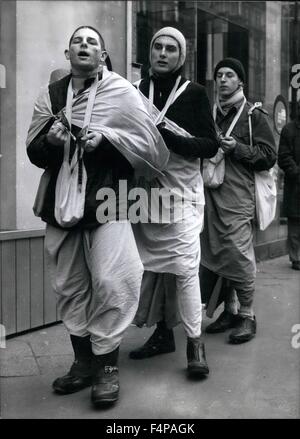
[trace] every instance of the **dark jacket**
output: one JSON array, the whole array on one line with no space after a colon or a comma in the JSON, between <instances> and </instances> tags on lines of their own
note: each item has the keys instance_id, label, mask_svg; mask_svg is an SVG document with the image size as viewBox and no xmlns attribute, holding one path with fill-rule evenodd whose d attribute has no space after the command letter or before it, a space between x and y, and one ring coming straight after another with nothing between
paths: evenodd
<instances>
[{"instance_id":1,"label":"dark jacket","mask_svg":"<svg viewBox=\"0 0 300 439\"><path fill-rule=\"evenodd\" d=\"M278 164L285 173L284 182L284 192L283 207L285 215L288 217L300 218L300 121L294 121L287 124L282 130L280 138L278 157Z\"/></svg>"},{"instance_id":2,"label":"dark jacket","mask_svg":"<svg viewBox=\"0 0 300 439\"><path fill-rule=\"evenodd\" d=\"M99 226L96 216L96 212L97 208L101 202L96 200L96 193L100 188L105 187L114 189L118 201L118 195L119 179L128 180L129 186L133 176L133 168L121 153L117 151L114 146L105 139L99 148L92 152L83 154L83 159L87 174L87 179L86 194L84 216L75 227L93 228ZM55 119L53 119L43 128L32 142L27 146L27 153L31 162L41 168L49 168L51 171L51 179L48 186L45 200L41 216L42 220L59 228L54 216L55 194L55 189L57 176L63 161L63 148L48 143L46 136ZM67 90L70 78L70 75L49 85L49 91L53 115L56 114L65 106L67 97ZM72 126L72 132L76 135L79 131L78 127ZM71 152L75 150L75 145L71 142Z\"/></svg>"},{"instance_id":3,"label":"dark jacket","mask_svg":"<svg viewBox=\"0 0 300 439\"><path fill-rule=\"evenodd\" d=\"M266 116L263 109L255 109L252 114L252 135L253 147L250 146L248 112L252 105L251 103L247 102L238 121L231 134L237 142L237 145L227 158L229 158L234 162L242 164L247 169L250 171L261 171L270 169L275 164L277 156L275 148L275 143L273 135ZM235 106L224 116L217 110L217 124L224 134L225 134L237 111Z\"/></svg>"},{"instance_id":4,"label":"dark jacket","mask_svg":"<svg viewBox=\"0 0 300 439\"><path fill-rule=\"evenodd\" d=\"M184 91L169 108L165 116L190 133L193 137L189 138L175 134L169 130L162 128L158 128L168 148L174 152L186 158L192 157L199 158L207 158L212 157L216 154L218 147L218 143L210 106L206 91L204 87L196 83L190 82ZM154 105L160 110L162 110L175 83L179 73L178 71L173 74L165 78L157 78L153 77L154 85ZM139 88L146 97L149 97L149 91L150 77L148 76L142 80ZM181 78L178 88L187 80L185 78Z\"/></svg>"}]
</instances>

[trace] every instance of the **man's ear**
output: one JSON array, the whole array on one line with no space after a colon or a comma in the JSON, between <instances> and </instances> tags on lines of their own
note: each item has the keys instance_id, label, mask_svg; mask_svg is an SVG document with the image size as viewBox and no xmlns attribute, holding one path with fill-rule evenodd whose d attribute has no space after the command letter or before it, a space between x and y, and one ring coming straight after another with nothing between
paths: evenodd
<instances>
[{"instance_id":1,"label":"man's ear","mask_svg":"<svg viewBox=\"0 0 300 439\"><path fill-rule=\"evenodd\" d=\"M65 56L67 60L70 60L69 50L67 48L64 52Z\"/></svg>"},{"instance_id":2,"label":"man's ear","mask_svg":"<svg viewBox=\"0 0 300 439\"><path fill-rule=\"evenodd\" d=\"M100 59L102 62L105 62L106 59L108 54L107 53L105 50L103 51L102 51Z\"/></svg>"}]
</instances>

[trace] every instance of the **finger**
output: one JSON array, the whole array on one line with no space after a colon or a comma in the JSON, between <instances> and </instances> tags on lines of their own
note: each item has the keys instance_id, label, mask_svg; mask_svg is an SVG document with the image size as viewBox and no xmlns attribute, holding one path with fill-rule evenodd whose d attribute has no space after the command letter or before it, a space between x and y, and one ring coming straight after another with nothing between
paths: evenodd
<instances>
[{"instance_id":1,"label":"finger","mask_svg":"<svg viewBox=\"0 0 300 439\"><path fill-rule=\"evenodd\" d=\"M56 136L59 140L64 141L67 139L67 134L65 132L59 131Z\"/></svg>"},{"instance_id":2,"label":"finger","mask_svg":"<svg viewBox=\"0 0 300 439\"><path fill-rule=\"evenodd\" d=\"M61 122L56 122L53 126L58 130L64 130L65 128Z\"/></svg>"},{"instance_id":3,"label":"finger","mask_svg":"<svg viewBox=\"0 0 300 439\"><path fill-rule=\"evenodd\" d=\"M54 133L55 133L59 130L58 129L56 125L52 125L49 131L49 132Z\"/></svg>"},{"instance_id":4,"label":"finger","mask_svg":"<svg viewBox=\"0 0 300 439\"><path fill-rule=\"evenodd\" d=\"M81 139L83 142L88 141L90 138L91 140L91 138L90 134L85 134Z\"/></svg>"},{"instance_id":5,"label":"finger","mask_svg":"<svg viewBox=\"0 0 300 439\"><path fill-rule=\"evenodd\" d=\"M94 148L95 146L95 142L92 140L88 140L86 144L87 144L88 147L90 147Z\"/></svg>"},{"instance_id":6,"label":"finger","mask_svg":"<svg viewBox=\"0 0 300 439\"><path fill-rule=\"evenodd\" d=\"M65 137L65 130L60 128L61 127L56 127L52 132L55 137L64 135Z\"/></svg>"},{"instance_id":7,"label":"finger","mask_svg":"<svg viewBox=\"0 0 300 439\"><path fill-rule=\"evenodd\" d=\"M92 145L91 144L89 140L87 140L85 141L83 146L85 147L83 148L88 148Z\"/></svg>"},{"instance_id":8,"label":"finger","mask_svg":"<svg viewBox=\"0 0 300 439\"><path fill-rule=\"evenodd\" d=\"M87 133L85 137L87 139L91 139L95 138L96 134L92 132L91 133Z\"/></svg>"}]
</instances>

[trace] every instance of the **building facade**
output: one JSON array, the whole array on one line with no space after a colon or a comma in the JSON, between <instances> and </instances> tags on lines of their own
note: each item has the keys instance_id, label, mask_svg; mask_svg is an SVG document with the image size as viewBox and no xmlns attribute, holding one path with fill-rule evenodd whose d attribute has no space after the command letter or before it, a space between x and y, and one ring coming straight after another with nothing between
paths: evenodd
<instances>
[{"instance_id":1,"label":"building facade","mask_svg":"<svg viewBox=\"0 0 300 439\"><path fill-rule=\"evenodd\" d=\"M148 67L148 48L153 33L163 26L174 26L183 32L187 41L187 55L185 76L206 86L212 103L214 96L213 69L217 62L225 56L236 57L244 63L247 77L246 95L251 102L261 101L269 113L271 125L278 145L280 132L284 124L292 117L300 85L297 76L300 71L298 2L262 1L152 1L138 0L134 1L16 0L3 0L0 4L0 242L0 273L1 277L0 306L0 322L6 326L8 335L56 321L57 317L55 304L44 267L43 248L44 224L32 214L32 207L41 171L31 165L26 154L25 141L32 114L33 104L41 88L47 85L52 71L68 67L63 55L72 32L77 26L88 24L98 28L104 37L114 70L132 82L142 76ZM276 218L265 232L255 231L256 255L260 259L277 256L286 252L286 219L282 217L281 209L283 182L282 173L277 169L278 203Z\"/></svg>"}]
</instances>

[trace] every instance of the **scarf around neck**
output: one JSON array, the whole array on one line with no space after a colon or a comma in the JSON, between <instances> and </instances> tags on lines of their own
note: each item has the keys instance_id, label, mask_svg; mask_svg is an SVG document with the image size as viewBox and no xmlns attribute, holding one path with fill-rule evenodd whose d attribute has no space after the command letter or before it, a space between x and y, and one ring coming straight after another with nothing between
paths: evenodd
<instances>
[{"instance_id":1,"label":"scarf around neck","mask_svg":"<svg viewBox=\"0 0 300 439\"><path fill-rule=\"evenodd\" d=\"M232 94L227 98L221 98L217 92L216 101L216 103L217 107L221 113L221 114L225 116L234 105L238 107L243 103L244 97L243 87L238 87L238 89Z\"/></svg>"}]
</instances>

